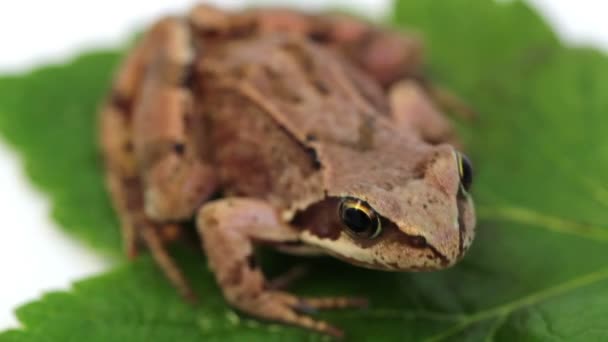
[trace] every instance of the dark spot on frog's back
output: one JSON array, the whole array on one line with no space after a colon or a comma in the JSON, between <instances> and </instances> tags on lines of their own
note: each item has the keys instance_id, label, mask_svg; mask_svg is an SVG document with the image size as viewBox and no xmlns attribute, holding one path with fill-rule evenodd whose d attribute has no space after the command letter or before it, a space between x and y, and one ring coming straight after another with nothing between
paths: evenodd
<instances>
[{"instance_id":1,"label":"dark spot on frog's back","mask_svg":"<svg viewBox=\"0 0 608 342\"><path fill-rule=\"evenodd\" d=\"M112 92L109 101L110 105L126 116L131 116L132 103L131 99L116 90Z\"/></svg>"},{"instance_id":2,"label":"dark spot on frog's back","mask_svg":"<svg viewBox=\"0 0 608 342\"><path fill-rule=\"evenodd\" d=\"M394 185L390 182L381 182L377 185L381 188L387 191L392 191L394 189Z\"/></svg>"},{"instance_id":3,"label":"dark spot on frog's back","mask_svg":"<svg viewBox=\"0 0 608 342\"><path fill-rule=\"evenodd\" d=\"M324 44L329 43L330 41L330 37L327 31L328 30L318 29L317 29L312 31L309 35L309 39L317 43Z\"/></svg>"},{"instance_id":4,"label":"dark spot on frog's back","mask_svg":"<svg viewBox=\"0 0 608 342\"><path fill-rule=\"evenodd\" d=\"M131 153L134 151L134 146L132 141L127 141L123 146L123 148L124 152Z\"/></svg>"},{"instance_id":5,"label":"dark spot on frog's back","mask_svg":"<svg viewBox=\"0 0 608 342\"><path fill-rule=\"evenodd\" d=\"M374 120L371 118L365 118L360 122L359 129L359 135L357 145L357 149L364 151L369 150L373 147L374 143Z\"/></svg>"},{"instance_id":6,"label":"dark spot on frog's back","mask_svg":"<svg viewBox=\"0 0 608 342\"><path fill-rule=\"evenodd\" d=\"M312 133L307 133L305 137L306 141L308 142L312 142L317 141L318 138L317 138L316 134Z\"/></svg>"},{"instance_id":7,"label":"dark spot on frog's back","mask_svg":"<svg viewBox=\"0 0 608 342\"><path fill-rule=\"evenodd\" d=\"M280 100L285 101L291 102L293 104L298 104L302 102L302 98L301 97L296 90L292 88L288 85L286 80L282 78L280 74L275 70L269 66L263 66L262 69L269 81L270 91L277 96Z\"/></svg>"},{"instance_id":8,"label":"dark spot on frog's back","mask_svg":"<svg viewBox=\"0 0 608 342\"><path fill-rule=\"evenodd\" d=\"M267 65L263 65L263 70L266 75L270 80L275 81L280 79L281 78L279 73L271 67Z\"/></svg>"},{"instance_id":9,"label":"dark spot on frog's back","mask_svg":"<svg viewBox=\"0 0 608 342\"><path fill-rule=\"evenodd\" d=\"M189 63L182 71L181 80L180 82L182 87L188 89L192 89L194 86L196 81L196 77L195 68L193 63Z\"/></svg>"},{"instance_id":10,"label":"dark spot on frog's back","mask_svg":"<svg viewBox=\"0 0 608 342\"><path fill-rule=\"evenodd\" d=\"M305 47L297 43L289 42L282 47L283 51L290 55L300 68L302 73L308 80L307 84L312 85L315 90L322 96L326 96L330 94L330 86L323 80L319 70L315 61Z\"/></svg>"},{"instance_id":11,"label":"dark spot on frog's back","mask_svg":"<svg viewBox=\"0 0 608 342\"><path fill-rule=\"evenodd\" d=\"M320 170L322 167L322 165L318 157L317 153L315 149L311 147L307 147L306 150L306 151L309 155L310 156L313 167L316 170Z\"/></svg>"},{"instance_id":12,"label":"dark spot on frog's back","mask_svg":"<svg viewBox=\"0 0 608 342\"><path fill-rule=\"evenodd\" d=\"M174 153L175 153L180 156L182 156L185 152L185 145L182 143L175 143L173 146Z\"/></svg>"},{"instance_id":13,"label":"dark spot on frog's back","mask_svg":"<svg viewBox=\"0 0 608 342\"><path fill-rule=\"evenodd\" d=\"M328 95L330 92L328 86L322 81L318 79L314 79L313 82L313 84L315 88L321 95Z\"/></svg>"},{"instance_id":14,"label":"dark spot on frog's back","mask_svg":"<svg viewBox=\"0 0 608 342\"><path fill-rule=\"evenodd\" d=\"M256 269L258 267L257 260L254 254L252 254L247 257L247 261L248 267L252 270Z\"/></svg>"},{"instance_id":15,"label":"dark spot on frog's back","mask_svg":"<svg viewBox=\"0 0 608 342\"><path fill-rule=\"evenodd\" d=\"M438 159L438 153L434 153L424 157L417 161L412 171L413 171L411 177L415 180L424 179L429 169Z\"/></svg>"},{"instance_id":16,"label":"dark spot on frog's back","mask_svg":"<svg viewBox=\"0 0 608 342\"><path fill-rule=\"evenodd\" d=\"M283 51L287 52L290 56L296 60L300 66L302 66L305 72L309 73L313 71L315 63L309 54L302 45L292 42L288 42L282 46Z\"/></svg>"}]
</instances>

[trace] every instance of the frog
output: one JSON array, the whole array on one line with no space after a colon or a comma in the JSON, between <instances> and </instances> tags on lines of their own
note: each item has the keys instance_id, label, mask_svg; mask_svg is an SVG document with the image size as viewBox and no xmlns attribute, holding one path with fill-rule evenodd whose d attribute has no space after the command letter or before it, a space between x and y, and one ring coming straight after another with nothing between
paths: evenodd
<instances>
[{"instance_id":1,"label":"frog","mask_svg":"<svg viewBox=\"0 0 608 342\"><path fill-rule=\"evenodd\" d=\"M184 15L166 17L153 24L124 58L99 114L99 132L107 188L120 223L126 254L133 259L143 246L184 299L197 299L188 281L167 250L167 245L183 236L188 223L194 222L210 269L227 302L236 309L255 318L292 325L333 336L342 336L344 331L311 315L314 310L359 308L367 305L366 298L336 297L306 298L296 295L266 277L255 256L256 248L267 245L281 252L300 255L328 255L359 267L388 271L405 272L440 270L456 264L471 246L475 233L476 218L471 194L473 170L470 160L460 151L461 144L450 119L442 113L453 101L424 77L423 45L419 36L383 27L345 14L304 12L279 8L259 8L231 11L208 5L197 5Z\"/></svg>"}]
</instances>

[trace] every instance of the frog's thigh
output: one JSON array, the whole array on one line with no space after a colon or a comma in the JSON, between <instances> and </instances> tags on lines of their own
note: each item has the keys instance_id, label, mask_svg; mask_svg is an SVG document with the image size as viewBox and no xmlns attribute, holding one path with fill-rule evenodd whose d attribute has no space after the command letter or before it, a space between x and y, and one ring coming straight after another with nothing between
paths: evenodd
<instances>
[{"instance_id":1,"label":"frog's thigh","mask_svg":"<svg viewBox=\"0 0 608 342\"><path fill-rule=\"evenodd\" d=\"M143 180L145 209L147 216L158 221L185 219L192 216L197 208L215 189L215 176L211 167L203 161L195 143L201 136L194 136L203 130L194 130L193 95L189 82L194 53L187 23L178 19L167 19L159 24L153 31L154 36L153 45L150 49L150 63L147 67L141 91L135 108L133 125L135 153Z\"/></svg>"},{"instance_id":2,"label":"frog's thigh","mask_svg":"<svg viewBox=\"0 0 608 342\"><path fill-rule=\"evenodd\" d=\"M107 161L106 184L112 200L113 205L119 217L123 240L127 255L132 258L138 254L138 243L141 238L151 252L158 265L183 297L193 299L194 295L184 276L166 251L163 245L164 233L176 231L175 225L169 224L156 224L147 219L142 207L142 191L139 178L133 174L128 165L134 162L128 159L128 154L122 154L113 149L114 138L108 137L105 142L104 150ZM109 107L102 112L104 129L102 135L107 134L107 129L116 128L111 132L122 133L120 129L126 129L126 125L120 124L116 120L115 116L118 112ZM128 145L129 138L125 136L126 141ZM119 163L122 159L122 168Z\"/></svg>"},{"instance_id":3,"label":"frog's thigh","mask_svg":"<svg viewBox=\"0 0 608 342\"><path fill-rule=\"evenodd\" d=\"M137 253L137 244L139 236L136 231L137 220L142 217L140 180L139 173L133 149L133 134L132 130L133 112L133 105L140 89L144 70L153 40L152 33L148 33L143 38L128 55L122 63L116 75L110 96L100 111L100 144L104 157L106 173L106 185L110 194L114 207L120 219L124 245L128 255L133 258Z\"/></svg>"},{"instance_id":4,"label":"frog's thigh","mask_svg":"<svg viewBox=\"0 0 608 342\"><path fill-rule=\"evenodd\" d=\"M413 130L419 133L424 140L433 144L446 143L450 143L458 147L460 144L457 139L452 125L446 117L440 113L426 93L416 81L410 80L402 80L391 87L389 95L392 115L398 126L408 130Z\"/></svg>"},{"instance_id":5,"label":"frog's thigh","mask_svg":"<svg viewBox=\"0 0 608 342\"><path fill-rule=\"evenodd\" d=\"M163 240L167 232L176 232L176 226L172 224L158 224L151 221L144 212L142 181L140 174L140 168L134 152L133 111L139 97L144 77L144 71L149 62L150 54L155 44L159 29L166 21L162 21L146 34L121 65L113 85L112 95L100 112L100 144L104 155L106 170L106 183L115 209L119 217L126 251L129 257L133 257L137 254L138 241L143 241L150 250L162 270L182 295L191 299L192 293L185 279L166 251L163 245Z\"/></svg>"},{"instance_id":6,"label":"frog's thigh","mask_svg":"<svg viewBox=\"0 0 608 342\"><path fill-rule=\"evenodd\" d=\"M131 207L129 198L132 197L132 190L129 189L129 183L137 179L137 173L134 158L132 151L132 138L126 113L110 100L104 107L100 114L100 136L101 140L100 144L104 154L106 173L105 177L106 185L111 197L114 208L119 216L124 245L128 256L134 257L137 253L137 238L134 225L131 216Z\"/></svg>"},{"instance_id":7,"label":"frog's thigh","mask_svg":"<svg viewBox=\"0 0 608 342\"><path fill-rule=\"evenodd\" d=\"M136 217L143 217L143 211L140 206L141 200L140 178L133 147L133 107L139 93L144 70L153 41L153 34L151 29L126 57L119 68L114 81L111 94L100 112L100 144L104 157L106 172L106 185L110 194L114 207L120 219L124 245L128 255L133 258L137 253L137 244L139 236L136 231Z\"/></svg>"},{"instance_id":8,"label":"frog's thigh","mask_svg":"<svg viewBox=\"0 0 608 342\"><path fill-rule=\"evenodd\" d=\"M207 203L199 212L197 218L197 226L202 238L209 264L228 302L239 309L255 317L283 322L330 334L339 335L340 331L324 322L314 320L308 316L299 314L297 310L350 307L360 305L362 301L346 298L336 298L314 299L299 298L289 293L270 289L262 272L255 262L254 255L254 242L275 243L298 242L298 231L281 221L277 211L264 201L254 199L230 198Z\"/></svg>"}]
</instances>

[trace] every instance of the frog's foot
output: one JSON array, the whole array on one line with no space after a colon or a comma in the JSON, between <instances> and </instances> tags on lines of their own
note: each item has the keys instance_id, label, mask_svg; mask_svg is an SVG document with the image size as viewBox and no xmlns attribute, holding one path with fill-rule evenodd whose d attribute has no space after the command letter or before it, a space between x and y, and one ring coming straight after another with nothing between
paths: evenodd
<instances>
[{"instance_id":1,"label":"frog's foot","mask_svg":"<svg viewBox=\"0 0 608 342\"><path fill-rule=\"evenodd\" d=\"M310 299L310 300L297 297L285 292L275 291L264 291L248 297L242 298L237 302L231 303L242 311L248 314L258 318L281 322L326 334L336 337L342 337L344 334L342 330L331 325L325 321L317 320L308 315L314 313L319 309L342 308L345 303L344 298Z\"/></svg>"},{"instance_id":2,"label":"frog's foot","mask_svg":"<svg viewBox=\"0 0 608 342\"><path fill-rule=\"evenodd\" d=\"M367 300L360 298L338 297L316 298L307 298L297 297L285 292L273 291L268 291L257 296L250 301L245 301L240 305L241 310L258 317L267 319L280 321L337 337L343 337L343 331L333 326L326 322L313 319L309 315L314 314L319 310L354 308L367 307Z\"/></svg>"},{"instance_id":3,"label":"frog's foot","mask_svg":"<svg viewBox=\"0 0 608 342\"><path fill-rule=\"evenodd\" d=\"M199 212L197 218L197 226L202 239L210 267L214 273L217 281L229 303L243 312L258 318L286 323L334 336L341 336L343 332L325 322L316 320L305 314L320 309L332 309L363 306L366 302L358 298L300 298L286 292L271 289L254 257L254 244L281 244L299 241L299 231L283 222L275 209L263 200L236 198L229 198L207 203Z\"/></svg>"}]
</instances>

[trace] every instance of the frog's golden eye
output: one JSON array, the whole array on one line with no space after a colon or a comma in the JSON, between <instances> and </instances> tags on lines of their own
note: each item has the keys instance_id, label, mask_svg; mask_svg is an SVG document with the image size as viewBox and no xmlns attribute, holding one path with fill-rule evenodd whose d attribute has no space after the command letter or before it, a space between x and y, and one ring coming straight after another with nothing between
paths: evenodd
<instances>
[{"instance_id":1,"label":"frog's golden eye","mask_svg":"<svg viewBox=\"0 0 608 342\"><path fill-rule=\"evenodd\" d=\"M473 179L473 167L471 162L466 155L461 153L457 153L458 165L461 185L465 191L469 191L472 185Z\"/></svg>"},{"instance_id":2,"label":"frog's golden eye","mask_svg":"<svg viewBox=\"0 0 608 342\"><path fill-rule=\"evenodd\" d=\"M352 198L343 198L339 207L339 216L342 222L345 226L348 233L357 237L364 237L370 239L377 237L380 233L382 229L380 217L368 204L360 200Z\"/></svg>"}]
</instances>

